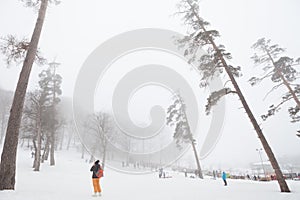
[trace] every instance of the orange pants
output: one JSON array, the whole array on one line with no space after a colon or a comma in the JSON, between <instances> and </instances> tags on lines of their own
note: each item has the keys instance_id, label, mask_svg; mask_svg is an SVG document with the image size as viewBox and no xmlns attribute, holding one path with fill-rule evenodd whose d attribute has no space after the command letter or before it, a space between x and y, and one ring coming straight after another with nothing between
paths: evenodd
<instances>
[{"instance_id":1,"label":"orange pants","mask_svg":"<svg viewBox=\"0 0 300 200\"><path fill-rule=\"evenodd\" d=\"M93 178L92 181L93 179L93 184L95 194L97 192L101 193L99 192L101 192L100 183L100 178Z\"/></svg>"}]
</instances>

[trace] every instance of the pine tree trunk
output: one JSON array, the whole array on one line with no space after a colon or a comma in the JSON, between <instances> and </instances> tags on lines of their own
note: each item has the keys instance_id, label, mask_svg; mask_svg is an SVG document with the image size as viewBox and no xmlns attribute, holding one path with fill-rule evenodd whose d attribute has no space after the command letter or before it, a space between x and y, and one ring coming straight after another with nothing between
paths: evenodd
<instances>
[{"instance_id":1,"label":"pine tree trunk","mask_svg":"<svg viewBox=\"0 0 300 200\"><path fill-rule=\"evenodd\" d=\"M272 151L272 150L263 134L254 116L243 95L235 79L222 54L218 48L214 41L210 36L208 39L210 44L214 47L213 48L216 52L218 57L221 61L223 66L231 81L233 85L248 116L259 138L273 168L275 172L281 191L282 192L290 192L289 188L284 178L279 165ZM191 8L198 21L201 28L204 32L208 32L204 26L201 22L202 21L198 14L194 9L192 4L188 1L187 1Z\"/></svg>"},{"instance_id":2,"label":"pine tree trunk","mask_svg":"<svg viewBox=\"0 0 300 200\"><path fill-rule=\"evenodd\" d=\"M15 92L8 122L7 130L2 153L1 157L0 172L0 190L14 190L15 188L16 160L19 132L23 107L30 74L35 57L40 36L45 17L47 7L48 3L48 0L42 0L33 34L30 42L20 75Z\"/></svg>"},{"instance_id":3,"label":"pine tree trunk","mask_svg":"<svg viewBox=\"0 0 300 200\"><path fill-rule=\"evenodd\" d=\"M277 67L273 59L273 58L267 50L265 48L265 50L267 53L269 58L270 58L274 68L276 72L280 77L284 84L287 88L289 92L292 96L298 107L300 108L300 102L298 98L288 82L287 81L282 73L281 69Z\"/></svg>"},{"instance_id":4,"label":"pine tree trunk","mask_svg":"<svg viewBox=\"0 0 300 200\"><path fill-rule=\"evenodd\" d=\"M284 84L287 88L289 92L292 96L298 107L300 108L300 102L298 98L288 82L287 81L282 74L280 70L277 71L279 72L281 79L282 79Z\"/></svg>"},{"instance_id":5,"label":"pine tree trunk","mask_svg":"<svg viewBox=\"0 0 300 200\"><path fill-rule=\"evenodd\" d=\"M197 174L199 178L203 179L203 175L200 163L197 152L195 145L195 143L193 139L191 139L191 143L193 150L196 161L197 167Z\"/></svg>"},{"instance_id":6,"label":"pine tree trunk","mask_svg":"<svg viewBox=\"0 0 300 200\"><path fill-rule=\"evenodd\" d=\"M55 164L54 154L55 148L55 135L54 137L55 132L53 131L52 135L51 133L51 137L50 152L50 166L54 166Z\"/></svg>"},{"instance_id":7,"label":"pine tree trunk","mask_svg":"<svg viewBox=\"0 0 300 200\"><path fill-rule=\"evenodd\" d=\"M41 113L39 110L39 115L37 119L37 125L38 123L37 130L37 146L35 154L35 160L36 160L35 162L34 171L38 171L40 170L41 156L41 142L42 144L41 137Z\"/></svg>"},{"instance_id":8,"label":"pine tree trunk","mask_svg":"<svg viewBox=\"0 0 300 200\"><path fill-rule=\"evenodd\" d=\"M262 131L245 99L236 81L227 64L222 55L215 44L213 40L211 40L211 42L218 55L219 59L220 58L225 70L229 77L233 85L248 116L259 138L273 168L275 172L277 180L279 184L281 192L290 192L289 188L285 180L279 165L272 150L267 141Z\"/></svg>"},{"instance_id":9,"label":"pine tree trunk","mask_svg":"<svg viewBox=\"0 0 300 200\"><path fill-rule=\"evenodd\" d=\"M273 168L275 172L281 191L282 192L290 192L289 188L286 182L282 173L279 165L272 150L267 141L253 114L246 101L235 79L227 65L224 65L226 71L238 95L247 114L259 138Z\"/></svg>"},{"instance_id":10,"label":"pine tree trunk","mask_svg":"<svg viewBox=\"0 0 300 200\"><path fill-rule=\"evenodd\" d=\"M56 103L56 84L55 79L53 85L53 89L52 108L52 120L51 125L52 123L51 137L50 154L50 166L54 166L55 164L55 160L54 156L55 150L55 142L56 126L55 121L56 115L56 111L55 107ZM54 70L53 75L55 78L56 71L54 65Z\"/></svg>"}]
</instances>

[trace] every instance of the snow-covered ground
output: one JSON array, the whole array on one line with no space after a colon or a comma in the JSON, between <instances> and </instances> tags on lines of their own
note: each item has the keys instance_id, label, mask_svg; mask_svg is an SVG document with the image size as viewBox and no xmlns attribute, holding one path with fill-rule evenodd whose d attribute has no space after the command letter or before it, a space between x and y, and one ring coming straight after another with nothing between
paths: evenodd
<instances>
[{"instance_id":1,"label":"snow-covered ground","mask_svg":"<svg viewBox=\"0 0 300 200\"><path fill-rule=\"evenodd\" d=\"M105 177L101 179L101 184L103 192L102 197L92 197L93 189L92 191L91 174L89 171L91 165L80 159L80 154L69 152L58 152L56 159L57 163L55 167L50 167L47 162L41 166L41 172L33 172L31 166L32 162L29 151L18 150L18 161L16 187L16 191L0 191L0 200L81 200L94 199L119 200L190 200L198 199L219 200L264 200L268 199L275 200L300 200L300 181L288 181L292 193L288 194L280 193L277 182L257 182L245 180L234 180L228 179L228 185L226 188L220 179L214 180L207 177L203 180L189 178L185 178L183 174L173 173L170 172L173 178L163 179L159 179L157 174L135 175L124 174L107 169L105 171Z\"/></svg>"}]
</instances>

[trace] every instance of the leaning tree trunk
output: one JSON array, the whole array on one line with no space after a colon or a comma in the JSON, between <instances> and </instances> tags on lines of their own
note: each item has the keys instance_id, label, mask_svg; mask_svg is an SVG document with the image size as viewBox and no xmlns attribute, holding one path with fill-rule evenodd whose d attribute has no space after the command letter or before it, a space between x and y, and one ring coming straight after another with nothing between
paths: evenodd
<instances>
[{"instance_id":1,"label":"leaning tree trunk","mask_svg":"<svg viewBox=\"0 0 300 200\"><path fill-rule=\"evenodd\" d=\"M265 137L261 129L252 112L241 91L231 71L221 53L212 39L210 41L217 53L217 54L221 61L223 66L224 66L225 70L229 77L233 85L248 116L259 138L273 168L275 172L281 191L282 192L290 192L289 188L285 180L279 165L272 150Z\"/></svg>"},{"instance_id":2,"label":"leaning tree trunk","mask_svg":"<svg viewBox=\"0 0 300 200\"><path fill-rule=\"evenodd\" d=\"M261 129L254 116L245 99L236 81L227 65L224 65L226 71L229 76L236 91L249 118L254 128L257 133L258 137L259 138L273 168L275 172L276 176L277 179L280 186L281 192L290 192L289 188L286 182L282 173L279 165L272 150L267 141Z\"/></svg>"},{"instance_id":3,"label":"leaning tree trunk","mask_svg":"<svg viewBox=\"0 0 300 200\"><path fill-rule=\"evenodd\" d=\"M7 130L2 153L1 157L0 172L0 190L15 190L16 161L19 131L22 113L26 92L28 84L29 78L33 63L34 62L38 44L40 38L41 32L45 17L47 7L48 3L48 0L42 0L34 30L32 36L27 52L20 75L15 92L12 105L8 122Z\"/></svg>"},{"instance_id":4,"label":"leaning tree trunk","mask_svg":"<svg viewBox=\"0 0 300 200\"><path fill-rule=\"evenodd\" d=\"M272 150L267 141L261 129L245 99L235 79L228 66L221 53L218 49L214 42L211 40L212 43L225 69L225 70L229 77L236 91L249 118L259 138L273 168L275 172L281 191L282 192L290 192L289 188L285 180L279 165Z\"/></svg>"},{"instance_id":5,"label":"leaning tree trunk","mask_svg":"<svg viewBox=\"0 0 300 200\"><path fill-rule=\"evenodd\" d=\"M221 62L233 85L248 116L259 138L273 168L275 172L281 191L282 192L290 192L289 188L284 178L279 165L272 151L272 150L263 134L263 133L253 114L244 97L233 75L224 58L222 54L215 43L213 39L210 35L208 39L210 41L209 42L212 46ZM192 9L194 14L199 22L201 29L206 33L208 32L207 31L203 24L201 19L198 14L193 8L192 4L188 2Z\"/></svg>"},{"instance_id":6,"label":"leaning tree trunk","mask_svg":"<svg viewBox=\"0 0 300 200\"><path fill-rule=\"evenodd\" d=\"M195 143L194 139L191 139L191 143L193 150L196 161L197 167L198 171L197 169L197 174L199 178L203 179L203 175L200 163L197 152L195 145Z\"/></svg>"}]
</instances>

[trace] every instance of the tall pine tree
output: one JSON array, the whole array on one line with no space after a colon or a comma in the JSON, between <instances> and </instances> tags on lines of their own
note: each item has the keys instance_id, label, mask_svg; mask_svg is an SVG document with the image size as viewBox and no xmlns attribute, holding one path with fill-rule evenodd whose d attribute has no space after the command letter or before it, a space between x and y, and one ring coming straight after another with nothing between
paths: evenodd
<instances>
[{"instance_id":1,"label":"tall pine tree","mask_svg":"<svg viewBox=\"0 0 300 200\"><path fill-rule=\"evenodd\" d=\"M298 114L300 110L300 103L299 99L300 95L300 84L295 82L299 79L299 69L297 72L297 68L300 64L300 58L296 59L283 55L285 53L285 49L281 48L278 44L271 44L271 40L267 40L264 38L260 38L252 47L256 52L252 58L255 64L263 68L264 74L262 77L252 77L249 81L252 86L262 82L266 79L270 79L275 85L267 94L266 96L285 85L287 92L283 94L280 102L275 105L274 104L269 107L267 114L262 115L263 120L265 120L269 117L273 115L287 102L294 101L296 105L293 107L289 108L289 113L292 119L292 122L300 121L300 116L296 114Z\"/></svg>"},{"instance_id":2,"label":"tall pine tree","mask_svg":"<svg viewBox=\"0 0 300 200\"><path fill-rule=\"evenodd\" d=\"M34 6L40 5L39 9L38 16L36 23L30 42L26 51L26 55L17 85L14 96L10 114L7 127L6 135L4 143L1 157L0 172L0 190L13 190L15 187L16 161L19 132L20 126L23 107L30 74L37 50L40 37L48 5L48 0L42 0L34 2L27 0L26 4L30 5L30 3Z\"/></svg>"},{"instance_id":3,"label":"tall pine tree","mask_svg":"<svg viewBox=\"0 0 300 200\"><path fill-rule=\"evenodd\" d=\"M231 59L231 54L227 52L224 45L218 45L216 42L216 38L220 36L218 31L209 29L209 23L199 16L199 0L182 0L178 7L179 11L178 13L183 16L183 21L188 27L189 31L188 35L178 41L178 43L181 48L185 48L185 56L189 57L189 62L199 61L198 69L202 74L201 86L205 87L209 84L209 80L225 72L233 86L233 90L229 88L224 88L219 91L213 92L209 99L207 108L211 108L211 104L216 104L216 101L226 94L232 93L237 94L249 119L255 130L269 159L274 170L280 187L281 192L290 192L289 188L284 178L279 165L272 150L265 137L245 98L235 78L240 76L240 66L235 67L227 64L227 61ZM197 57L197 52L199 48L205 49L208 53L200 57Z\"/></svg>"}]
</instances>

